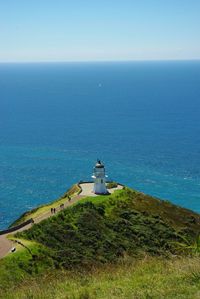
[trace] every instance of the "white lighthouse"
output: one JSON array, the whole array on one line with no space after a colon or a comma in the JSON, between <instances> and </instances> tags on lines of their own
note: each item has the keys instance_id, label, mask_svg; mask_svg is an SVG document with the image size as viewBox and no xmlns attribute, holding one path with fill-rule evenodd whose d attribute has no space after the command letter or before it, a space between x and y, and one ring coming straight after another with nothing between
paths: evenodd
<instances>
[{"instance_id":1,"label":"white lighthouse","mask_svg":"<svg viewBox=\"0 0 200 299\"><path fill-rule=\"evenodd\" d=\"M106 181L105 168L103 164L99 159L95 165L94 170L94 172L92 177L94 180L94 185L93 192L96 194L107 194L109 193L106 188Z\"/></svg>"}]
</instances>

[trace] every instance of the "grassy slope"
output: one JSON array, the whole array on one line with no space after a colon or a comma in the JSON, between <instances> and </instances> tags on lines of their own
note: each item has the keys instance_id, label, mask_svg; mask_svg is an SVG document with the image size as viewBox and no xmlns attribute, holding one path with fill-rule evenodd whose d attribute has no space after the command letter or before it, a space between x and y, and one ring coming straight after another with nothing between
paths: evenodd
<instances>
[{"instance_id":1,"label":"grassy slope","mask_svg":"<svg viewBox=\"0 0 200 299\"><path fill-rule=\"evenodd\" d=\"M30 230L17 236L34 240L34 242L25 241L32 251L33 256L25 248L0 261L0 295L4 298L46 298L47 293L49 298L135 298L152 298L163 298L159 295L160 289L164 298L196 298L200 279L200 270L198 264L199 258L182 257L179 261L178 257L173 261L165 259L161 256L179 253L173 245L175 240L182 241L177 234L187 238L192 243L200 230L200 215L135 191L126 188L109 196L103 196L82 199L79 203L36 225ZM55 270L56 267L72 268L78 265L82 265L82 271L89 266L96 269L94 273L78 274L63 269L62 276L60 270ZM142 259L144 252L157 257L149 258L143 262L137 261L126 262L127 257L138 255ZM25 280L18 293L13 289ZM119 262L120 260L124 261L116 267L109 262ZM51 274L46 274L40 284L41 274L49 273L49 269ZM5 295L5 291L10 288L14 288ZM101 269L102 262L106 268ZM66 292L71 295L66 297ZM112 270L114 274L110 275ZM55 273L56 277L51 273Z\"/></svg>"},{"instance_id":2,"label":"grassy slope","mask_svg":"<svg viewBox=\"0 0 200 299\"><path fill-rule=\"evenodd\" d=\"M134 210L154 216L159 216L159 217L178 231L184 230L190 234L195 234L195 235L200 233L200 215L192 211L173 204L168 201L164 201L137 191L130 189L126 188L126 190L115 191L114 195L106 196L99 196L96 198L92 197L88 197L79 201L82 202L90 201L96 203L107 202L109 198L111 201L112 198L117 199L122 199L122 197L124 201L131 201L131 206Z\"/></svg>"},{"instance_id":3,"label":"grassy slope","mask_svg":"<svg viewBox=\"0 0 200 299\"><path fill-rule=\"evenodd\" d=\"M103 268L93 269L93 272L80 274L74 272L58 271L49 273L41 279L36 278L28 281L22 285L19 289L14 292L9 292L2 297L5 299L25 299L30 298L34 299L38 298L43 299L95 299L135 299L172 299L176 298L183 299L198 299L200 296L200 264L198 258L175 258L172 260L168 260L160 258L145 257L143 260L126 260L115 265L108 265Z\"/></svg>"},{"instance_id":4,"label":"grassy slope","mask_svg":"<svg viewBox=\"0 0 200 299\"><path fill-rule=\"evenodd\" d=\"M30 249L28 250L20 245L16 245L17 251L11 255L6 256L5 258L0 260L0 297L4 298L5 291L9 289L12 292L14 288L18 285L25 279L29 279L32 277L36 276L41 273L53 266L52 264L52 260L48 258L48 249L35 242L31 242L23 239L18 239L26 246Z\"/></svg>"},{"instance_id":5,"label":"grassy slope","mask_svg":"<svg viewBox=\"0 0 200 299\"><path fill-rule=\"evenodd\" d=\"M173 205L167 202L163 202L135 191L126 188L125 190L120 190L109 196L102 196L83 199L78 203L56 215L34 226L30 229L17 235L20 237L35 241L48 248L51 253L55 267L62 267L67 268L82 267L86 268L104 263L113 262L126 255L135 256L139 256L145 252L152 255L167 255L180 253L180 247L176 243L185 243L185 239L190 244L194 243L197 236L200 230L200 215Z\"/></svg>"}]
</instances>

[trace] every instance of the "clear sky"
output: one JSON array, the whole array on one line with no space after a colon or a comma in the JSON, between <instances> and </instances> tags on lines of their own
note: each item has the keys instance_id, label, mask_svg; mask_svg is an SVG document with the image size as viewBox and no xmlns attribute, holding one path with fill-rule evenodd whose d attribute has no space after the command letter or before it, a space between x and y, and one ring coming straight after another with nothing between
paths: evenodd
<instances>
[{"instance_id":1,"label":"clear sky","mask_svg":"<svg viewBox=\"0 0 200 299\"><path fill-rule=\"evenodd\" d=\"M200 0L0 0L0 62L21 61L51 61L128 60L200 59Z\"/></svg>"}]
</instances>

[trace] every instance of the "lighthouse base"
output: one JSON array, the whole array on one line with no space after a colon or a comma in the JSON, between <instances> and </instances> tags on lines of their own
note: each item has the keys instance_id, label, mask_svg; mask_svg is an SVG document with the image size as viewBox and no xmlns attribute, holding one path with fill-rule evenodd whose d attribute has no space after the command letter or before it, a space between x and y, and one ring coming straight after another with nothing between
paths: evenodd
<instances>
[{"instance_id":1,"label":"lighthouse base","mask_svg":"<svg viewBox=\"0 0 200 299\"><path fill-rule=\"evenodd\" d=\"M94 183L94 185L93 192L98 195L102 195L109 194L108 189L107 191L106 186L107 185L103 184Z\"/></svg>"},{"instance_id":2,"label":"lighthouse base","mask_svg":"<svg viewBox=\"0 0 200 299\"><path fill-rule=\"evenodd\" d=\"M85 181L81 181L80 183L79 181L79 187L80 187L82 191L80 192L80 196L91 196L93 197L101 195L107 195L112 194L115 190L119 190L123 188L123 185L118 184L118 185L116 188L112 188L107 190L107 193L101 194L103 193L97 194L95 194L94 191L94 182L90 181L84 182Z\"/></svg>"},{"instance_id":3,"label":"lighthouse base","mask_svg":"<svg viewBox=\"0 0 200 299\"><path fill-rule=\"evenodd\" d=\"M108 191L104 193L94 192L94 194L99 195L109 195L110 193Z\"/></svg>"}]
</instances>

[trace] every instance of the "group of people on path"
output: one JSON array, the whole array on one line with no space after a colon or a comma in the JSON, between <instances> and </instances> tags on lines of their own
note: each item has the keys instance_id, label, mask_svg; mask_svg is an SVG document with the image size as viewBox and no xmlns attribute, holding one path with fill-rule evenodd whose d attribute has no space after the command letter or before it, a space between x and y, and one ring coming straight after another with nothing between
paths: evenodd
<instances>
[{"instance_id":1,"label":"group of people on path","mask_svg":"<svg viewBox=\"0 0 200 299\"><path fill-rule=\"evenodd\" d=\"M56 208L51 208L51 214L55 214L56 212Z\"/></svg>"},{"instance_id":2,"label":"group of people on path","mask_svg":"<svg viewBox=\"0 0 200 299\"><path fill-rule=\"evenodd\" d=\"M57 211L57 209L55 208L51 208L51 214L55 214ZM60 210L64 209L64 204L60 204ZM68 197L68 202L72 201L71 200L71 198L69 195Z\"/></svg>"}]
</instances>

